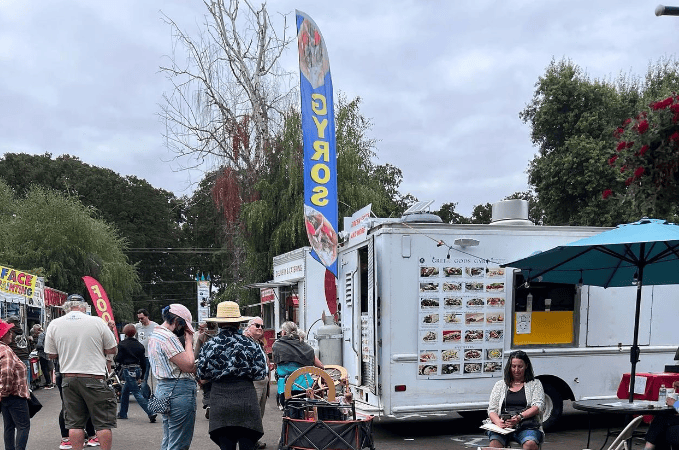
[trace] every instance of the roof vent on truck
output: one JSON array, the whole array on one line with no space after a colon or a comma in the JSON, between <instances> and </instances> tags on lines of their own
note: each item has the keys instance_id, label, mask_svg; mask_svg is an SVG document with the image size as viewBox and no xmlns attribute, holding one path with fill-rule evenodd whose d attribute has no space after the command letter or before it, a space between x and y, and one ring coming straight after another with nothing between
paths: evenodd
<instances>
[{"instance_id":1,"label":"roof vent on truck","mask_svg":"<svg viewBox=\"0 0 679 450\"><path fill-rule=\"evenodd\" d=\"M401 218L401 222L410 223L442 223L442 219L437 215L433 214L428 211L429 206L435 201L432 200L430 201L425 201L417 202L408 208L403 214Z\"/></svg>"},{"instance_id":2,"label":"roof vent on truck","mask_svg":"<svg viewBox=\"0 0 679 450\"><path fill-rule=\"evenodd\" d=\"M492 204L492 212L491 225L515 225L532 226L535 224L529 220L528 217L529 206L528 201L519 199L514 199L510 200L505 200Z\"/></svg>"}]
</instances>

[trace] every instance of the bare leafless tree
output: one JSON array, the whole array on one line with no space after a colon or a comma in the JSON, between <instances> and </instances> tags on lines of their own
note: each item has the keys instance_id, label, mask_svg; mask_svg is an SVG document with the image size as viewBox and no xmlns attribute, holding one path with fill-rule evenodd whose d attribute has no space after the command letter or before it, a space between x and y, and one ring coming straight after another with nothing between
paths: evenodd
<instances>
[{"instance_id":1,"label":"bare leafless tree","mask_svg":"<svg viewBox=\"0 0 679 450\"><path fill-rule=\"evenodd\" d=\"M282 37L275 31L264 3L258 9L248 0L205 0L205 4L209 13L205 15L204 27L195 38L182 30L174 20L164 15L164 19L171 27L174 45L167 65L160 68L174 88L165 94L160 113L166 124L165 138L168 147L181 159L186 156L198 166L208 159L215 159L220 166L230 167L245 178L255 177L264 162L265 151L273 133L282 125L284 111L290 106L293 97L289 82L292 74L284 72L279 62L284 49L295 37L286 36L287 26L283 15Z\"/></svg>"}]
</instances>

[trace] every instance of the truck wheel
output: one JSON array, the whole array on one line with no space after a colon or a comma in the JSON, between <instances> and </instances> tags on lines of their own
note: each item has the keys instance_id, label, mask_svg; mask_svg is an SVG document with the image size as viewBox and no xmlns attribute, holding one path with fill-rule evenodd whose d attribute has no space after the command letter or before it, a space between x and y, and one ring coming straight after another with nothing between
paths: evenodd
<instances>
[{"instance_id":1,"label":"truck wheel","mask_svg":"<svg viewBox=\"0 0 679 450\"><path fill-rule=\"evenodd\" d=\"M545 407L543 415L543 428L546 430L550 429L557 421L561 417L563 410L563 399L561 393L550 384L544 384L545 402Z\"/></svg>"}]
</instances>

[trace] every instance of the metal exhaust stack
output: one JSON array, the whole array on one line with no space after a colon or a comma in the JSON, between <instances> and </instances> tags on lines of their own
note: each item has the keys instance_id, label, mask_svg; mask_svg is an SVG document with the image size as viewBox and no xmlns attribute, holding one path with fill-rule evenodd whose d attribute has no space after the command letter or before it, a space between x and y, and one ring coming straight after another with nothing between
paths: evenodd
<instances>
[{"instance_id":1,"label":"metal exhaust stack","mask_svg":"<svg viewBox=\"0 0 679 450\"><path fill-rule=\"evenodd\" d=\"M491 223L492 225L523 226L535 226L528 218L528 214L529 206L528 201L519 199L513 199L511 200L505 200L492 204L492 214Z\"/></svg>"}]
</instances>

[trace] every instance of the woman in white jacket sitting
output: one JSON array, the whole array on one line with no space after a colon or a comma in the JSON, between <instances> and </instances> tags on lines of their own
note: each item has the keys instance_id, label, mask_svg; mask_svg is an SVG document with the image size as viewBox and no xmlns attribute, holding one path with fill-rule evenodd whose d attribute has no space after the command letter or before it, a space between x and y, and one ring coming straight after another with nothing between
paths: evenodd
<instances>
[{"instance_id":1,"label":"woman in white jacket sitting","mask_svg":"<svg viewBox=\"0 0 679 450\"><path fill-rule=\"evenodd\" d=\"M541 382L535 378L530 360L524 351L513 351L509 356L504 372L504 378L495 384L490 396L488 414L491 422L501 428L511 428L516 430L508 434L502 434L489 431L490 447L499 448L505 447L511 439L521 444L524 450L537 450L544 437L541 417L544 406L544 391Z\"/></svg>"}]
</instances>

